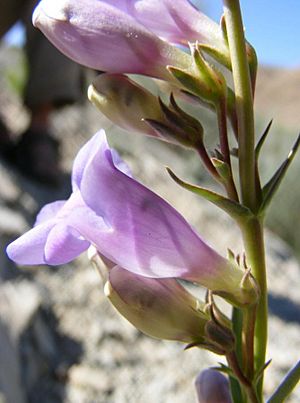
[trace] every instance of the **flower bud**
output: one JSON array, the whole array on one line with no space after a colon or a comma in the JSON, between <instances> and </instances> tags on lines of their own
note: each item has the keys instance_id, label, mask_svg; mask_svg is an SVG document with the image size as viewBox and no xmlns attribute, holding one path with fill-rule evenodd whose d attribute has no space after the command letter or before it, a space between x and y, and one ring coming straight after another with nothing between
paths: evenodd
<instances>
[{"instance_id":1,"label":"flower bud","mask_svg":"<svg viewBox=\"0 0 300 403\"><path fill-rule=\"evenodd\" d=\"M214 320L208 321L205 326L205 331L207 340L212 344L224 351L224 354L233 350L235 342L234 336L231 330L217 323Z\"/></svg>"},{"instance_id":2,"label":"flower bud","mask_svg":"<svg viewBox=\"0 0 300 403\"><path fill-rule=\"evenodd\" d=\"M200 403L231 403L231 400L229 387L229 383L226 377L221 373L215 370L211 369L207 369L199 373L195 381L195 385L198 401Z\"/></svg>"},{"instance_id":3,"label":"flower bud","mask_svg":"<svg viewBox=\"0 0 300 403\"><path fill-rule=\"evenodd\" d=\"M49 40L65 55L78 63L96 70L118 73L127 73L140 74L168 80L170 76L165 67L170 64L187 69L191 62L190 56L174 46L162 40L131 16L114 6L98 0L63 0L59 1L47 0L40 1L33 14L33 24L40 29Z\"/></svg>"},{"instance_id":4,"label":"flower bud","mask_svg":"<svg viewBox=\"0 0 300 403\"><path fill-rule=\"evenodd\" d=\"M200 122L196 119L182 110L175 101L173 94L171 94L169 106L166 106L160 99L159 102L163 116L162 121L156 121L152 119L145 119L145 121L167 141L173 142L184 146L197 149L203 146L203 134L204 130Z\"/></svg>"},{"instance_id":5,"label":"flower bud","mask_svg":"<svg viewBox=\"0 0 300 403\"><path fill-rule=\"evenodd\" d=\"M221 27L214 21L195 7L189 0L160 0L103 0L106 2L118 8L132 16L143 25L160 37L169 42L184 46L191 42L199 41L201 44L205 44L210 52L222 63L226 65L230 64L230 60L227 42Z\"/></svg>"},{"instance_id":6,"label":"flower bud","mask_svg":"<svg viewBox=\"0 0 300 403\"><path fill-rule=\"evenodd\" d=\"M142 119L147 119L162 120L162 114L158 99L151 93L124 75L118 74L101 74L94 79L93 83L89 86L88 93L88 98L103 114L115 124L126 130L143 133L148 135L157 137L158 133Z\"/></svg>"},{"instance_id":7,"label":"flower bud","mask_svg":"<svg viewBox=\"0 0 300 403\"><path fill-rule=\"evenodd\" d=\"M203 305L174 279L153 279L144 277L131 273L126 270L116 266L109 271L109 279L104 288L104 292L111 302L120 313L137 328L149 336L160 339L175 340L187 343L193 343L202 342L202 337L204 334L204 328L209 318L202 311Z\"/></svg>"},{"instance_id":8,"label":"flower bud","mask_svg":"<svg viewBox=\"0 0 300 403\"><path fill-rule=\"evenodd\" d=\"M144 88L124 75L114 74L100 74L93 82L88 91L88 96L91 102L107 117L114 123L126 130L137 132L156 137L169 142L179 144L188 147L196 147L202 141L203 133L203 128L200 122L183 111L177 104L173 96L170 97L170 105L166 106L162 101Z\"/></svg>"}]
</instances>

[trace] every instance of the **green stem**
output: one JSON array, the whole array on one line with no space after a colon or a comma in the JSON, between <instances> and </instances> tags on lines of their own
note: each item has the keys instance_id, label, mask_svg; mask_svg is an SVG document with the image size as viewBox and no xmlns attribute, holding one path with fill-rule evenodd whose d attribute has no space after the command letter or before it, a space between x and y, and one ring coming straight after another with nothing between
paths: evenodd
<instances>
[{"instance_id":1,"label":"green stem","mask_svg":"<svg viewBox=\"0 0 300 403\"><path fill-rule=\"evenodd\" d=\"M259 403L259 399L257 397L256 392L252 385L252 384L244 375L240 367L236 356L234 352L233 352L226 354L226 358L229 365L242 386L243 386L245 392L248 398L248 401L252 403Z\"/></svg>"},{"instance_id":2,"label":"green stem","mask_svg":"<svg viewBox=\"0 0 300 403\"><path fill-rule=\"evenodd\" d=\"M260 292L260 296L257 307L254 334L254 372L259 371L265 363L266 351L267 344L268 322L267 286L264 243L263 228L262 221L255 217L241 225L246 255L248 264L251 268L252 273L259 287ZM263 376L262 376L258 386L258 396L262 401L262 394Z\"/></svg>"},{"instance_id":3,"label":"green stem","mask_svg":"<svg viewBox=\"0 0 300 403\"><path fill-rule=\"evenodd\" d=\"M239 0L223 0L226 28L231 59L236 102L236 106L238 126L239 160L239 172L242 203L254 212L258 211L260 202L260 188L257 184L257 176L255 162L255 143L253 97L253 92L246 49L246 44ZM259 371L263 366L265 362L267 339L267 288L263 231L262 221L254 215L251 220L247 220L240 225L242 231L247 261L259 287L260 293L256 314L256 320L253 313L247 312L243 326L244 340L244 352L254 350L254 371ZM258 401L262 401L262 394L263 378L262 376L257 389ZM252 357L247 362L242 364L247 366L246 373L252 377ZM251 331L246 335L249 330L246 329L247 324L251 323Z\"/></svg>"},{"instance_id":4,"label":"green stem","mask_svg":"<svg viewBox=\"0 0 300 403\"><path fill-rule=\"evenodd\" d=\"M232 319L233 331L235 336L236 342L236 346L235 351L237 360L240 367L242 367L243 361L243 352L242 339L243 313L241 309L234 307L232 313ZM242 403L246 400L243 395L243 392L239 383L236 378L230 376L230 385L232 398L234 403Z\"/></svg>"},{"instance_id":5,"label":"green stem","mask_svg":"<svg viewBox=\"0 0 300 403\"><path fill-rule=\"evenodd\" d=\"M246 375L248 379L253 380L254 374L254 338L255 332L256 310L256 306L249 306L244 309L243 320L242 334L243 346L243 367Z\"/></svg>"},{"instance_id":6,"label":"green stem","mask_svg":"<svg viewBox=\"0 0 300 403\"><path fill-rule=\"evenodd\" d=\"M230 150L228 141L227 118L227 110L226 99L222 99L216 109L218 119L219 135L221 151L225 162L227 163L229 170L229 177L224 184L228 197L235 201L239 202L239 199L233 178L231 162L230 154Z\"/></svg>"},{"instance_id":7,"label":"green stem","mask_svg":"<svg viewBox=\"0 0 300 403\"><path fill-rule=\"evenodd\" d=\"M255 176L254 127L253 99L251 81L247 56L245 39L239 0L223 0L225 20L232 66L236 103L238 126L239 156L239 165L242 203L254 211L257 207Z\"/></svg>"}]
</instances>

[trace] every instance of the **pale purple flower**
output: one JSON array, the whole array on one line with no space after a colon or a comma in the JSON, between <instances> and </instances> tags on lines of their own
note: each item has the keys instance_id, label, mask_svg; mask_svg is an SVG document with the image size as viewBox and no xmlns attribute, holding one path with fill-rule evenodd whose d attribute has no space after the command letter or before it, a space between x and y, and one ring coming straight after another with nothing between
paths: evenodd
<instances>
[{"instance_id":1,"label":"pale purple flower","mask_svg":"<svg viewBox=\"0 0 300 403\"><path fill-rule=\"evenodd\" d=\"M172 78L166 70L166 65L172 65L182 68L188 68L191 64L191 57L177 48L162 40L130 15L105 1L95 0L63 0L59 1L47 0L42 0L35 9L33 16L33 22L60 51L77 62L96 70L107 71L114 73L133 73L168 79Z\"/></svg>"},{"instance_id":2,"label":"pale purple flower","mask_svg":"<svg viewBox=\"0 0 300 403\"><path fill-rule=\"evenodd\" d=\"M240 285L244 272L235 265L221 256L204 242L178 212L164 200L131 177L128 168L108 146L103 129L95 135L79 152L75 160L72 175L73 192L69 200L49 204L42 209L33 228L8 246L7 251L10 258L20 264L50 264L55 265L69 262L93 244L99 253L116 264L132 272L143 276L157 278L180 278L197 282L215 291L228 293L237 301L245 301Z\"/></svg>"},{"instance_id":3,"label":"pale purple flower","mask_svg":"<svg viewBox=\"0 0 300 403\"><path fill-rule=\"evenodd\" d=\"M210 368L200 372L195 381L195 384L198 401L200 403L232 403L228 379L223 374L216 370Z\"/></svg>"},{"instance_id":4,"label":"pale purple flower","mask_svg":"<svg viewBox=\"0 0 300 403\"><path fill-rule=\"evenodd\" d=\"M187 0L102 0L106 3L114 6L134 17L139 22L162 38L173 43L180 44L185 44L197 41L218 47L222 50L226 48L225 42L219 25L195 7Z\"/></svg>"}]
</instances>

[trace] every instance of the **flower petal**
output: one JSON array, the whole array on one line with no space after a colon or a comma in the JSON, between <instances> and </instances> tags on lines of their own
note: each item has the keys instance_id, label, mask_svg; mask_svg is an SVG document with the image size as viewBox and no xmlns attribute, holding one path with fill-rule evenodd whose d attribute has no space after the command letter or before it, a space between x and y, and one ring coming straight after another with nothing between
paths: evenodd
<instances>
[{"instance_id":1,"label":"flower petal","mask_svg":"<svg viewBox=\"0 0 300 403\"><path fill-rule=\"evenodd\" d=\"M56 214L62 209L66 202L65 200L63 201L58 201L47 204L41 209L36 218L36 220L34 226L40 225L42 223L51 219L55 218Z\"/></svg>"},{"instance_id":2,"label":"flower petal","mask_svg":"<svg viewBox=\"0 0 300 403\"><path fill-rule=\"evenodd\" d=\"M217 23L204 14L187 0L130 0L125 1L115 0L102 0L107 3L116 7L132 16L143 25L163 39L178 44L185 44L197 41L202 42L216 46L226 46L220 29Z\"/></svg>"},{"instance_id":3,"label":"flower petal","mask_svg":"<svg viewBox=\"0 0 300 403\"><path fill-rule=\"evenodd\" d=\"M55 220L48 220L44 223L36 226L32 229L8 245L7 249L7 253L10 259L17 263L21 265L27 265L46 264L44 253L44 247L46 243L48 235L52 229L55 225Z\"/></svg>"},{"instance_id":4,"label":"flower petal","mask_svg":"<svg viewBox=\"0 0 300 403\"><path fill-rule=\"evenodd\" d=\"M201 281L203 285L211 287L218 287L215 277L220 277L222 273L231 280L235 272L241 280L239 270L231 268L229 262L204 243L182 216L171 206L157 195L133 179L118 170L113 163L111 152L106 142L103 139L103 143L98 145L98 150L89 161L84 171L80 185L80 191L85 202L98 216L102 216L111 227L112 231L102 232L95 238L91 239L101 254L128 270L147 277L175 277L188 279L194 281Z\"/></svg>"},{"instance_id":5,"label":"flower petal","mask_svg":"<svg viewBox=\"0 0 300 403\"><path fill-rule=\"evenodd\" d=\"M86 143L84 145L79 151L75 158L73 165L72 174L72 183L73 191L77 190L80 186L81 181L84 170L89 160L93 158L94 154L97 153L100 144L104 141L106 141L105 132L104 130L100 130Z\"/></svg>"},{"instance_id":6,"label":"flower petal","mask_svg":"<svg viewBox=\"0 0 300 403\"><path fill-rule=\"evenodd\" d=\"M83 252L89 248L90 243L82 238L80 234L75 230L71 227L68 226L63 223L59 223L53 227L48 236L45 245L45 263L53 265L58 265L67 263L79 256Z\"/></svg>"},{"instance_id":7,"label":"flower petal","mask_svg":"<svg viewBox=\"0 0 300 403\"><path fill-rule=\"evenodd\" d=\"M42 0L36 8L33 15L33 22L61 52L77 62L93 69L118 73L134 73L169 79L170 77L165 67L170 64L186 68L191 64L191 58L183 52L163 41L128 14L111 5L99 0L62 0L58 3L51 0Z\"/></svg>"}]
</instances>

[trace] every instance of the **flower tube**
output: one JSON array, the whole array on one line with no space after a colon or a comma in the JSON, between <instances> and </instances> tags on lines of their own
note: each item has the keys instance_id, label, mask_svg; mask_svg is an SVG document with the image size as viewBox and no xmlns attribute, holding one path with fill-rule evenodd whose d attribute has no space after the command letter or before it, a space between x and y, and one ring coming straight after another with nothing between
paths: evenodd
<instances>
[{"instance_id":1,"label":"flower tube","mask_svg":"<svg viewBox=\"0 0 300 403\"><path fill-rule=\"evenodd\" d=\"M191 63L191 57L182 51L159 38L131 16L116 7L99 0L64 0L60 1L42 0L36 8L33 14L33 24L40 29L51 42L63 53L78 63L97 70L115 73L136 73L166 79L172 79L166 69L167 64L182 68L188 68Z\"/></svg>"},{"instance_id":2,"label":"flower tube","mask_svg":"<svg viewBox=\"0 0 300 403\"><path fill-rule=\"evenodd\" d=\"M245 279L244 271L228 260L224 258L206 244L179 213L164 200L131 177L128 168L108 146L103 129L93 137L79 152L75 160L72 175L73 193L68 201L49 204L41 212L34 228L9 245L7 251L10 258L20 264L62 264L68 262L88 248L90 244L94 245L100 254L125 269L142 276L156 278L179 278L196 282L231 299L238 304L249 303L256 299L253 289Z\"/></svg>"}]
</instances>

